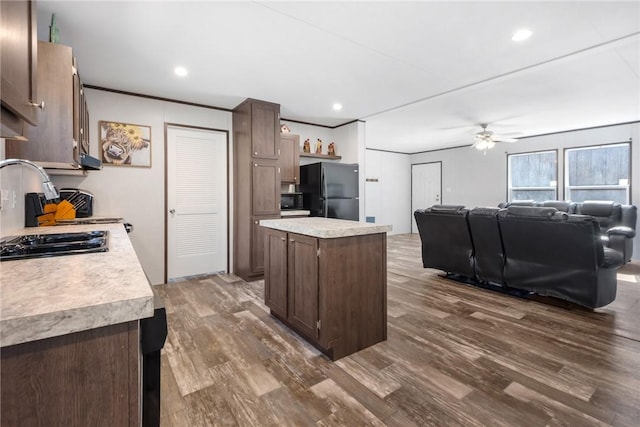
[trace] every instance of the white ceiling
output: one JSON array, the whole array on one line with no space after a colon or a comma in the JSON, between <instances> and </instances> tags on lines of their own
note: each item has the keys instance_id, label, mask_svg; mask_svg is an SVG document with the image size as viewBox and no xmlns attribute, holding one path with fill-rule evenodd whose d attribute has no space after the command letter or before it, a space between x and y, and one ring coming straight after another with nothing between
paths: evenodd
<instances>
[{"instance_id":1,"label":"white ceiling","mask_svg":"<svg viewBox=\"0 0 640 427\"><path fill-rule=\"evenodd\" d=\"M83 81L91 85L232 109L247 97L280 103L283 118L331 126L359 119L367 121L367 147L408 153L471 144L479 123L490 123L489 129L501 133L517 132L523 136L640 120L640 1L612 1L390 2L284 2L38 1L39 38L47 39L50 16L55 12L61 43L73 46ZM510 36L521 26L533 30L532 38L518 44ZM172 72L176 64L188 67L189 76L179 79ZM345 105L338 113L330 108L335 101Z\"/></svg>"}]
</instances>

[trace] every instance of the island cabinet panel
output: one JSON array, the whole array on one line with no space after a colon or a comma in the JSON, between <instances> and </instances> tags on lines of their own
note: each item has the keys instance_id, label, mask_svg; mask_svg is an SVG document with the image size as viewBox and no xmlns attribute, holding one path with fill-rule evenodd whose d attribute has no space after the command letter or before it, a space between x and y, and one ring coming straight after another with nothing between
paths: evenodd
<instances>
[{"instance_id":1,"label":"island cabinet panel","mask_svg":"<svg viewBox=\"0 0 640 427\"><path fill-rule=\"evenodd\" d=\"M286 318L288 313L287 308L287 239L288 237L286 232L269 229L264 229L265 249L265 303L274 313L283 318Z\"/></svg>"},{"instance_id":2,"label":"island cabinet panel","mask_svg":"<svg viewBox=\"0 0 640 427\"><path fill-rule=\"evenodd\" d=\"M320 238L267 228L265 232L268 237L265 241L265 304L271 309L271 314L280 319L332 359L336 360L387 339L386 273L386 233L381 233L334 238ZM287 274L283 277L283 264L286 258ZM282 299L285 292L287 301L285 306ZM287 245L282 244L282 238L287 238Z\"/></svg>"},{"instance_id":3,"label":"island cabinet panel","mask_svg":"<svg viewBox=\"0 0 640 427\"><path fill-rule=\"evenodd\" d=\"M319 307L322 324L320 332L319 344L324 348L331 349L334 360L358 351L373 344L386 340L387 336L386 253L386 233L377 234L320 240L319 275Z\"/></svg>"},{"instance_id":4,"label":"island cabinet panel","mask_svg":"<svg viewBox=\"0 0 640 427\"><path fill-rule=\"evenodd\" d=\"M138 320L115 325L19 344L2 348L0 369L2 426L140 426L139 381L139 335Z\"/></svg>"},{"instance_id":5,"label":"island cabinet panel","mask_svg":"<svg viewBox=\"0 0 640 427\"><path fill-rule=\"evenodd\" d=\"M311 237L290 233L288 245L288 290L289 314L288 319L292 326L307 336L313 339L318 339L318 239Z\"/></svg>"}]
</instances>

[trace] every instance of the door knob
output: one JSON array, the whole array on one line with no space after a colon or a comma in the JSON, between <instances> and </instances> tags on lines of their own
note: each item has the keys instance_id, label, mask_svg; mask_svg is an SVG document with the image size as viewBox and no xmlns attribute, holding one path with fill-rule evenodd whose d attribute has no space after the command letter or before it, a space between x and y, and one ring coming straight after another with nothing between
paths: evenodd
<instances>
[{"instance_id":1,"label":"door knob","mask_svg":"<svg viewBox=\"0 0 640 427\"><path fill-rule=\"evenodd\" d=\"M29 105L40 108L42 110L46 109L45 108L45 102L43 99L40 103L34 102L33 101L29 102Z\"/></svg>"},{"instance_id":2,"label":"door knob","mask_svg":"<svg viewBox=\"0 0 640 427\"><path fill-rule=\"evenodd\" d=\"M170 211L169 211L172 215L175 214L175 209L170 209Z\"/></svg>"}]
</instances>

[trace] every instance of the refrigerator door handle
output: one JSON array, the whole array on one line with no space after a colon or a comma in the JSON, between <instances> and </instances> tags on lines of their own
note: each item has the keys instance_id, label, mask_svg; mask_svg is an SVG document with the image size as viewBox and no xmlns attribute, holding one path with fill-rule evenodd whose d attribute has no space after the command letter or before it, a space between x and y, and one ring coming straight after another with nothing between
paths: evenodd
<instances>
[{"instance_id":1,"label":"refrigerator door handle","mask_svg":"<svg viewBox=\"0 0 640 427\"><path fill-rule=\"evenodd\" d=\"M321 177L322 195L322 199L324 199L323 206L323 211L322 216L326 218L327 216L328 218L327 197L327 186L325 178L325 171L324 167L321 167Z\"/></svg>"}]
</instances>

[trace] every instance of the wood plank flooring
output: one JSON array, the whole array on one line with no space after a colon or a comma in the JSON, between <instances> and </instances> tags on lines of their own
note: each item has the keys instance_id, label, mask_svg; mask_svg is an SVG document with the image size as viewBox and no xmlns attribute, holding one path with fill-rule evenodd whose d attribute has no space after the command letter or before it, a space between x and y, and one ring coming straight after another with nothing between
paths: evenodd
<instances>
[{"instance_id":1,"label":"wood plank flooring","mask_svg":"<svg viewBox=\"0 0 640 427\"><path fill-rule=\"evenodd\" d=\"M263 302L263 281L246 283L232 274L203 277L157 286L166 304L170 332L162 356L162 426L560 426L640 426L640 264L636 261L620 270L617 301L601 309L589 310L575 306L561 307L504 295L439 278L438 271L421 267L419 236L397 235L388 237L388 340L333 363L269 314Z\"/></svg>"}]
</instances>

